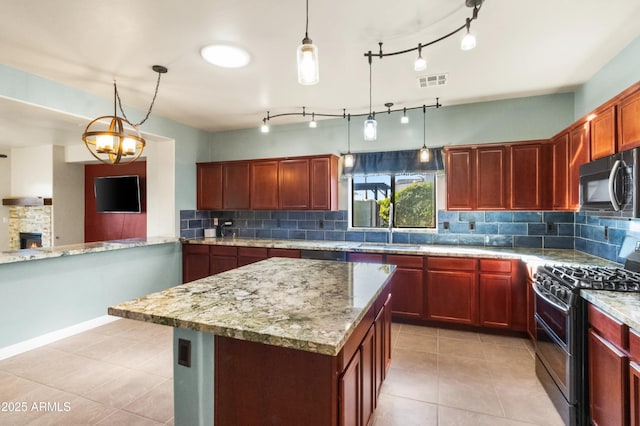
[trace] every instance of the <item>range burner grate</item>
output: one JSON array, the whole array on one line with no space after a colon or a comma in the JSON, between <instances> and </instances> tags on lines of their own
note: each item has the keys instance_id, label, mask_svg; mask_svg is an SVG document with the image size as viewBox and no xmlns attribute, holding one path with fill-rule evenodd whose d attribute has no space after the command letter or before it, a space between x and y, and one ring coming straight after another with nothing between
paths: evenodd
<instances>
[{"instance_id":1,"label":"range burner grate","mask_svg":"<svg viewBox=\"0 0 640 426\"><path fill-rule=\"evenodd\" d=\"M606 290L628 292L640 292L640 273L621 268L610 268L594 266L583 267L568 265L544 265L538 268L538 275L555 277L556 282L574 290L585 289Z\"/></svg>"}]
</instances>

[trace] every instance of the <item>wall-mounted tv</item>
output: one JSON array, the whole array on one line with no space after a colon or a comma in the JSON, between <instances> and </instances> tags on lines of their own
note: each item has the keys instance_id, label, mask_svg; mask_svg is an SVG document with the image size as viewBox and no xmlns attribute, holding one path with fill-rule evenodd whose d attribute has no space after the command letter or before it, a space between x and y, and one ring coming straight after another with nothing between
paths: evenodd
<instances>
[{"instance_id":1,"label":"wall-mounted tv","mask_svg":"<svg viewBox=\"0 0 640 426\"><path fill-rule=\"evenodd\" d=\"M97 177L94 180L94 190L96 202L96 210L99 212L112 213L141 213L140 188L140 181L139 176L130 175L132 176L119 176Z\"/></svg>"}]
</instances>

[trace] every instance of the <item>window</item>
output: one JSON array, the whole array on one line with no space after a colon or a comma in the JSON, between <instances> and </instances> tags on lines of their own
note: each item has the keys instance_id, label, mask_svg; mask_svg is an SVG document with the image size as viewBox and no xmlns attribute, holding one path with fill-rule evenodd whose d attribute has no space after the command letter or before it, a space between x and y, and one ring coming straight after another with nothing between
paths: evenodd
<instances>
[{"instance_id":1,"label":"window","mask_svg":"<svg viewBox=\"0 0 640 426\"><path fill-rule=\"evenodd\" d=\"M353 227L378 228L388 228L391 219L394 228L436 228L436 173L426 173L424 174L383 174L352 177L352 194L351 223ZM393 217L390 218L390 214L393 209Z\"/></svg>"}]
</instances>

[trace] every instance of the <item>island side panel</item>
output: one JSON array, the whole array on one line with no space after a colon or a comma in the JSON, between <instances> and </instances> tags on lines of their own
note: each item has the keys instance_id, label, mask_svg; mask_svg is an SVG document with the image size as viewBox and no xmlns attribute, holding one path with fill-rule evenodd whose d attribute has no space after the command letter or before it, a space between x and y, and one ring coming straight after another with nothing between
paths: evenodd
<instances>
[{"instance_id":1,"label":"island side panel","mask_svg":"<svg viewBox=\"0 0 640 426\"><path fill-rule=\"evenodd\" d=\"M174 399L174 425L209 426L214 425L214 334L199 332L188 329L174 328L173 339ZM178 364L178 342L180 338L190 342L190 367Z\"/></svg>"},{"instance_id":2,"label":"island side panel","mask_svg":"<svg viewBox=\"0 0 640 426\"><path fill-rule=\"evenodd\" d=\"M294 425L319 426L336 425L338 421L337 407L338 397L338 373L337 357L304 351L218 336L215 336L215 425L247 425L251 424L272 425Z\"/></svg>"}]
</instances>

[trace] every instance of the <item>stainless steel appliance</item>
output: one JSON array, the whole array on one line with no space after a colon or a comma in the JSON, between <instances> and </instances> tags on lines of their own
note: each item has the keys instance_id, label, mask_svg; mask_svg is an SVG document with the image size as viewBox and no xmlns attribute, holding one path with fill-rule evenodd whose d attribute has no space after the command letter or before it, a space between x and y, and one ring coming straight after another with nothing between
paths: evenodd
<instances>
[{"instance_id":1,"label":"stainless steel appliance","mask_svg":"<svg viewBox=\"0 0 640 426\"><path fill-rule=\"evenodd\" d=\"M588 212L593 212L599 216L609 216L631 218L640 218L640 198L637 193L640 189L639 181L640 177L639 169L640 153L640 147L628 150L581 165L579 170L580 174L580 199L581 211Z\"/></svg>"},{"instance_id":2,"label":"stainless steel appliance","mask_svg":"<svg viewBox=\"0 0 640 426\"><path fill-rule=\"evenodd\" d=\"M640 265L637 261L640 254L634 251L628 258L624 268L587 267L560 265L544 265L537 268L533 287L535 295L536 349L536 374L554 403L559 413L567 425L576 426L589 424L587 349L587 327L586 304L579 294L580 289L589 289L640 292L640 273L636 272Z\"/></svg>"}]
</instances>

